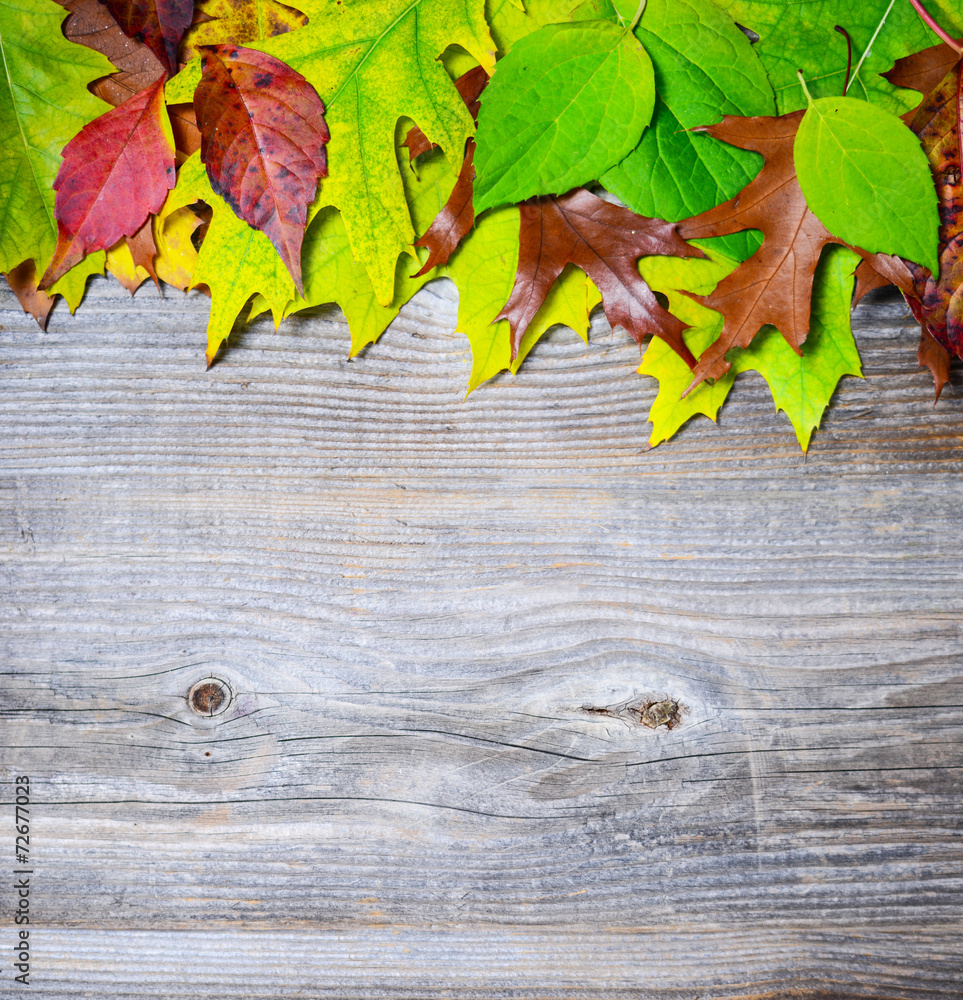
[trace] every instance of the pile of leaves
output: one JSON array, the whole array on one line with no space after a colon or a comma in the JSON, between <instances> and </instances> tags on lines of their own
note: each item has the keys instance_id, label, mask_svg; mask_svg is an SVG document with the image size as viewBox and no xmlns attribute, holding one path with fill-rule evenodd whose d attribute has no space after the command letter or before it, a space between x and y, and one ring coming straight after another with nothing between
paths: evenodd
<instances>
[{"instance_id":1,"label":"pile of leaves","mask_svg":"<svg viewBox=\"0 0 963 1000\"><path fill-rule=\"evenodd\" d=\"M939 397L953 355L963 357L963 213L960 9L949 0L808 0L399 0L6 0L0 7L0 36L5 72L0 81L0 267L25 309L43 325L58 294L75 310L90 275L107 270L133 292L145 279L211 295L207 358L210 365L235 326L269 310L275 320L324 303L338 303L350 326L352 356L378 339L407 300L429 280L448 277L459 289L457 328L472 345L469 391L502 370L515 371L541 335L560 323L586 337L593 308L646 348L639 370L660 382L650 416L656 445L698 412L714 419L740 371L760 371L805 449L841 377L861 371L850 323L851 306L870 289L896 284L922 326L918 361L931 369Z\"/></svg>"}]
</instances>

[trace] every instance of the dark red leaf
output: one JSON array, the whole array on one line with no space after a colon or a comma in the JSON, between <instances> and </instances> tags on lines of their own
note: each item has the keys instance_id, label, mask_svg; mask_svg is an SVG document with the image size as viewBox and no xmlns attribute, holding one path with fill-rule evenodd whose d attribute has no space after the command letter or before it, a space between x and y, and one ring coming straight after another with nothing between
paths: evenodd
<instances>
[{"instance_id":1,"label":"dark red leaf","mask_svg":"<svg viewBox=\"0 0 963 1000\"><path fill-rule=\"evenodd\" d=\"M423 266L413 277L421 276L433 268L446 264L464 237L474 225L473 186L475 171L473 160L475 145L473 138L466 142L465 158L455 185L446 203L424 235L415 243L415 247L427 247L430 253Z\"/></svg>"},{"instance_id":2,"label":"dark red leaf","mask_svg":"<svg viewBox=\"0 0 963 1000\"><path fill-rule=\"evenodd\" d=\"M53 186L56 192L55 213L58 223L58 243L52 260L41 282L41 288L47 288L88 253L110 247L122 237L131 236L143 225L149 214L158 212L175 181L174 149L166 119L162 77L155 84L89 123L68 143L63 152L64 161Z\"/></svg>"},{"instance_id":3,"label":"dark red leaf","mask_svg":"<svg viewBox=\"0 0 963 1000\"><path fill-rule=\"evenodd\" d=\"M939 400L942 390L949 380L950 353L932 336L924 325L921 329L921 338L917 356L919 367L928 367L934 380L935 396L934 403Z\"/></svg>"},{"instance_id":4,"label":"dark red leaf","mask_svg":"<svg viewBox=\"0 0 963 1000\"><path fill-rule=\"evenodd\" d=\"M514 286L508 302L497 318L510 321L513 360L528 327L564 267L570 262L589 274L601 293L604 312L612 326L623 326L638 344L649 334L660 336L692 367L696 361L682 339L685 325L662 306L638 272L637 259L651 255L672 255L682 257L705 257L702 251L685 243L677 233L675 224L637 215L628 209L605 202L582 187L561 196L533 198L520 205L519 263Z\"/></svg>"},{"instance_id":5,"label":"dark red leaf","mask_svg":"<svg viewBox=\"0 0 963 1000\"><path fill-rule=\"evenodd\" d=\"M324 105L311 85L290 67L267 54L237 46L210 46L204 52L202 78L195 93L194 104L201 137L201 154L213 187L228 202L239 217L268 236L290 272L298 289L302 293L300 257L309 204L315 199L318 181L327 174L325 146L330 136L323 117Z\"/></svg>"},{"instance_id":6,"label":"dark red leaf","mask_svg":"<svg viewBox=\"0 0 963 1000\"><path fill-rule=\"evenodd\" d=\"M102 0L127 37L143 41L153 52L171 76L178 70L178 49L182 38L192 21L194 10L194 0Z\"/></svg>"}]
</instances>

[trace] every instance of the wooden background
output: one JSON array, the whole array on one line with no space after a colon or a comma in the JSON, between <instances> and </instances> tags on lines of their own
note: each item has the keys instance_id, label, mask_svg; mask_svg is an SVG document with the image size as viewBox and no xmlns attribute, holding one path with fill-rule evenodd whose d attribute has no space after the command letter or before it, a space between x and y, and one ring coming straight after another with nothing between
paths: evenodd
<instances>
[{"instance_id":1,"label":"wooden background","mask_svg":"<svg viewBox=\"0 0 963 1000\"><path fill-rule=\"evenodd\" d=\"M468 342L454 334L454 293L445 282L425 289L376 347L347 362L347 333L337 309L251 327L210 373L202 362L207 300L144 288L134 298L99 278L74 319L60 305L43 335L8 294L0 297L3 809L7 860L12 846L12 776L27 773L33 785L33 982L37 998L264 998L958 998L963 990L961 886L963 394L958 376L934 411L928 373L915 369L916 328L897 299L878 297L855 313L867 380L847 379L805 459L760 377L743 375L718 428L701 419L652 452L644 446L654 384L636 375L637 347L599 321L589 348L561 329L540 344L516 381L504 376L464 400ZM210 676L231 689L219 715L197 715L187 691ZM646 728L639 711L660 700L678 704L678 725ZM0 996L25 996L4 958Z\"/></svg>"}]
</instances>

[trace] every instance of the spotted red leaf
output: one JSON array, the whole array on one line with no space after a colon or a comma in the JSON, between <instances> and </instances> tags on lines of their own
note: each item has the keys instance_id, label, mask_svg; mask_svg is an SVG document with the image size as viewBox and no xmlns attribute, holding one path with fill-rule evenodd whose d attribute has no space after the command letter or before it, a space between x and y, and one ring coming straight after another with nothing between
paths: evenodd
<instances>
[{"instance_id":1,"label":"spotted red leaf","mask_svg":"<svg viewBox=\"0 0 963 1000\"><path fill-rule=\"evenodd\" d=\"M178 69L178 50L182 37L192 22L194 11L194 0L102 0L125 34L130 38L141 40L151 49L172 76Z\"/></svg>"},{"instance_id":2,"label":"spotted red leaf","mask_svg":"<svg viewBox=\"0 0 963 1000\"><path fill-rule=\"evenodd\" d=\"M289 66L266 54L237 46L210 46L204 50L202 78L195 92L194 105L201 136L201 154L213 188L228 202L239 217L268 236L284 262L297 287L302 292L300 257L309 204L314 200L319 180L327 175L325 146L329 138L322 101L309 83Z\"/></svg>"},{"instance_id":3,"label":"spotted red leaf","mask_svg":"<svg viewBox=\"0 0 963 1000\"><path fill-rule=\"evenodd\" d=\"M87 124L63 149L64 161L53 186L56 193L55 214L58 224L58 245L40 285L46 289L91 251L109 248L122 237L135 235L150 214L159 211L175 181L174 148L170 125L164 105L163 79Z\"/></svg>"},{"instance_id":4,"label":"spotted red leaf","mask_svg":"<svg viewBox=\"0 0 963 1000\"><path fill-rule=\"evenodd\" d=\"M622 326L639 344L646 335L653 334L665 340L692 368L696 361L681 337L686 326L662 306L640 275L637 263L640 256L671 255L682 257L705 257L702 251L684 242L672 223L637 215L628 209L605 202L582 187L561 196L534 198L520 204L519 262L514 286L507 304L496 319L508 319L511 331L513 360L516 356L526 330L565 266L570 262L590 275L602 296L603 308L611 326Z\"/></svg>"}]
</instances>

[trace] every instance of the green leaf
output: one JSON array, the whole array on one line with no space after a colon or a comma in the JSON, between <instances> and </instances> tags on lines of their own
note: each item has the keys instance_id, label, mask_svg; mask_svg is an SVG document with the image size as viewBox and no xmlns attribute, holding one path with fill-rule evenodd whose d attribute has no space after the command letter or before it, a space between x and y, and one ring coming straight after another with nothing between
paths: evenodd
<instances>
[{"instance_id":1,"label":"green leaf","mask_svg":"<svg viewBox=\"0 0 963 1000\"><path fill-rule=\"evenodd\" d=\"M298 5L310 19L306 27L255 45L281 59L307 78L323 99L331 135L328 178L322 182L314 211L331 204L340 210L355 258L366 267L380 303L387 304L394 299L396 262L400 253L413 242L415 235L395 157L396 130L400 117L413 118L431 141L439 145L456 168L460 165L466 141L474 132L474 124L439 58L449 45L458 44L489 71L494 68L494 46L483 15L484 0L464 0L456 5L447 0L347 0L339 4L326 0L299 0Z\"/></svg>"},{"instance_id":2,"label":"green leaf","mask_svg":"<svg viewBox=\"0 0 963 1000\"><path fill-rule=\"evenodd\" d=\"M938 237L939 217L936 191L930 167L918 139L894 114L863 101L845 97L829 97L812 100L800 124L794 144L794 161L798 180L811 210L832 234L864 250L901 256L938 272Z\"/></svg>"},{"instance_id":3,"label":"green leaf","mask_svg":"<svg viewBox=\"0 0 963 1000\"><path fill-rule=\"evenodd\" d=\"M598 290L582 271L569 267L562 272L529 327L514 363L511 359L509 325L507 321L492 322L511 294L517 268L519 229L519 211L514 205L495 209L481 218L450 261L447 271L459 290L457 331L467 335L472 351L472 364L468 392L503 370L516 371L528 353L546 331L559 324L572 328L587 342L590 312L601 300Z\"/></svg>"},{"instance_id":4,"label":"green leaf","mask_svg":"<svg viewBox=\"0 0 963 1000\"><path fill-rule=\"evenodd\" d=\"M755 176L762 164L762 157L688 129L717 122L725 114L749 116L774 114L775 104L766 72L745 35L709 0L649 0L634 34L644 45L654 64L657 95L652 122L633 151L598 179L636 213L676 221L695 215L732 197ZM719 249L732 256L747 257L759 244L752 234L741 233L721 239ZM632 19L637 0L620 0L610 8L611 16Z\"/></svg>"},{"instance_id":5,"label":"green leaf","mask_svg":"<svg viewBox=\"0 0 963 1000\"><path fill-rule=\"evenodd\" d=\"M654 446L668 439L690 418L701 413L715 420L739 373L756 370L767 380L777 409L786 412L802 449L806 451L813 431L818 425L840 379L846 374L861 375L859 358L849 322L854 270L860 258L848 249L834 244L823 251L814 279L810 330L800 357L773 326L762 329L747 349L730 351L731 370L712 385L703 382L682 399L693 377L687 367L660 339L652 338L638 370L659 380L659 390L647 418L654 424L650 444ZM678 289L701 295L709 293L716 283L733 270L737 262L708 248L700 241L711 260L682 260L671 258L648 258L639 267L648 284L669 296L670 310L692 326L685 334L687 345L697 354L718 337L723 317L690 299Z\"/></svg>"},{"instance_id":6,"label":"green leaf","mask_svg":"<svg viewBox=\"0 0 963 1000\"><path fill-rule=\"evenodd\" d=\"M800 68L814 96L842 95L847 63L846 40L833 29L838 24L847 30L853 42L853 72L865 52L866 56L849 88L849 95L869 101L900 114L919 104L919 94L894 87L878 74L890 69L896 60L933 44L935 39L907 0L740 0L715 0L733 19L761 36L754 47L769 74L780 114L806 107L806 99L796 74ZM959 35L963 25L957 0L927 0L927 7L951 34Z\"/></svg>"},{"instance_id":7,"label":"green leaf","mask_svg":"<svg viewBox=\"0 0 963 1000\"><path fill-rule=\"evenodd\" d=\"M39 276L46 270L58 239L52 186L61 165L61 150L78 131L110 106L89 94L87 84L114 71L110 63L98 52L66 41L60 26L68 12L47 0L5 0L0 6L0 48L4 71L0 76L0 184L0 271L7 272L28 258L34 260ZM75 284L97 268L97 260L60 288L76 294ZM98 255L102 272L103 255Z\"/></svg>"},{"instance_id":8,"label":"green leaf","mask_svg":"<svg viewBox=\"0 0 963 1000\"><path fill-rule=\"evenodd\" d=\"M850 318L854 271L860 259L853 251L835 244L826 248L821 257L813 287L811 328L799 357L774 327L763 330L747 349L738 352L733 364L733 371L755 370L761 373L769 385L777 409L785 412L791 421L801 448L806 452L813 431L817 428L841 378L845 375L861 376L860 360L851 329Z\"/></svg>"},{"instance_id":9,"label":"green leaf","mask_svg":"<svg viewBox=\"0 0 963 1000\"><path fill-rule=\"evenodd\" d=\"M500 204L515 203L535 195L562 193L597 178L634 148L653 114L654 82L652 63L641 44L626 30L605 20L546 26L518 41L501 62L481 99L476 157L475 208L477 213Z\"/></svg>"},{"instance_id":10,"label":"green leaf","mask_svg":"<svg viewBox=\"0 0 963 1000\"><path fill-rule=\"evenodd\" d=\"M278 325L288 304L295 296L295 289L289 273L266 235L244 223L211 187L199 154L194 154L180 168L176 187L169 196L165 209L170 212L199 200L209 205L213 213L208 231L201 246L191 281L191 286L206 285L210 289L212 302L207 331L208 338L207 359L211 363L223 341L227 339L238 316L254 294L261 293L266 299Z\"/></svg>"}]
</instances>

